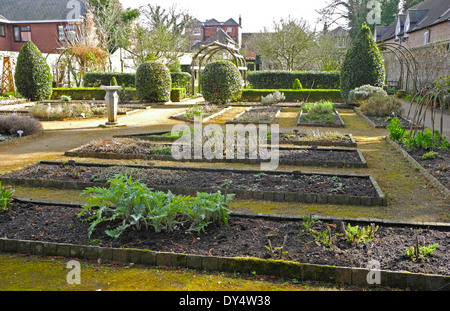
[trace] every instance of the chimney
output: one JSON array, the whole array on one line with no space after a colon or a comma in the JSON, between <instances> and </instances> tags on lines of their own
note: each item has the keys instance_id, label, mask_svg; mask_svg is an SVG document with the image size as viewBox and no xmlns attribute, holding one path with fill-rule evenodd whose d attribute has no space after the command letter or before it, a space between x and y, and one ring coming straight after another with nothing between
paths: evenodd
<instances>
[{"instance_id":1,"label":"chimney","mask_svg":"<svg viewBox=\"0 0 450 311\"><path fill-rule=\"evenodd\" d=\"M239 17L239 26L242 27L242 19L240 14Z\"/></svg>"}]
</instances>

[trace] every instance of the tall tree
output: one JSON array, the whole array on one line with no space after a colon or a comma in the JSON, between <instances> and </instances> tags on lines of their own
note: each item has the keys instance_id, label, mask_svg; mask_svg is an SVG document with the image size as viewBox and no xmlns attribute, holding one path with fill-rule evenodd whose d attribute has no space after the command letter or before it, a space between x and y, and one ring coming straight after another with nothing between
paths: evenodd
<instances>
[{"instance_id":1,"label":"tall tree","mask_svg":"<svg viewBox=\"0 0 450 311\"><path fill-rule=\"evenodd\" d=\"M271 64L273 69L294 70L305 69L309 64L313 57L310 48L314 46L314 34L309 28L306 21L302 19L285 19L281 18L278 22L274 21L273 26L273 31L265 27L263 31L255 36L252 43L256 51L261 57L264 65Z\"/></svg>"}]
</instances>

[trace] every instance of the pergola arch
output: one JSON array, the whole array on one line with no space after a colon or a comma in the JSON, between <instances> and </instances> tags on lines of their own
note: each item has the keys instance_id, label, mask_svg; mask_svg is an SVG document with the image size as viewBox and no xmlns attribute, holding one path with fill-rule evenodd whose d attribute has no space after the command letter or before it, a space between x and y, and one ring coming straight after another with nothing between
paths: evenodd
<instances>
[{"instance_id":1,"label":"pergola arch","mask_svg":"<svg viewBox=\"0 0 450 311\"><path fill-rule=\"evenodd\" d=\"M201 73L202 70L217 52L221 51L225 51L229 53L233 58L242 76L244 83L244 87L248 86L247 85L247 65L245 57L240 54L238 49L231 45L226 45L216 41L209 44L201 46L199 51L195 54L192 60L191 67L191 86L192 94L196 93L195 92L195 82L196 80L200 81ZM200 82L198 85L198 91L201 92ZM198 66L196 66L196 62L198 59ZM196 72L198 73L196 76Z\"/></svg>"},{"instance_id":2,"label":"pergola arch","mask_svg":"<svg viewBox=\"0 0 450 311\"><path fill-rule=\"evenodd\" d=\"M418 90L418 65L416 59L414 55L408 48L403 45L399 43L386 42L379 44L379 48L384 48L388 50L394 54L400 63L401 66L398 84L397 86L401 88L403 83L402 79L405 74L404 68L406 67L406 73L405 84L408 88L409 79L412 78L412 86L413 90Z\"/></svg>"}]
</instances>

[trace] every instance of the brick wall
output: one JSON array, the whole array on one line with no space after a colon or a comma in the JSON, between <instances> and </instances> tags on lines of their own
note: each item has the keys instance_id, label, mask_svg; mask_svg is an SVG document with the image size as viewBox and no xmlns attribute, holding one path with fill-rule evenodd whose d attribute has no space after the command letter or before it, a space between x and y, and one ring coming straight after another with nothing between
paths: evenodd
<instances>
[{"instance_id":1,"label":"brick wall","mask_svg":"<svg viewBox=\"0 0 450 311\"><path fill-rule=\"evenodd\" d=\"M440 76L450 74L450 40L446 41L414 47L409 49L414 56L417 63L418 74L417 77L418 82L417 89L420 89L431 84L433 82ZM406 74L407 74L406 66L402 67L404 68L402 77L400 80L401 70L401 66L399 60L393 52L389 51L382 51L382 55L385 62L386 74L386 81L390 84L394 81L402 80L399 87L410 91L413 90L413 78L409 76L408 83L406 83L407 78ZM404 55L409 55L406 51Z\"/></svg>"},{"instance_id":2,"label":"brick wall","mask_svg":"<svg viewBox=\"0 0 450 311\"><path fill-rule=\"evenodd\" d=\"M440 41L445 40L450 40L450 22L445 23L441 23L434 26L429 29L424 29L420 30L410 33L406 43L410 47L418 47L424 45L424 38L426 33L428 33L428 41L427 43Z\"/></svg>"}]
</instances>

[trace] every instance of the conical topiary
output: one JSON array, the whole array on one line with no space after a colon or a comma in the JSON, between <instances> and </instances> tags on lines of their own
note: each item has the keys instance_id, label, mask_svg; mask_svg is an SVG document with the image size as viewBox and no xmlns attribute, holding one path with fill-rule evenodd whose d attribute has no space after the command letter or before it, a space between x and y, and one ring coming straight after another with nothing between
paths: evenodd
<instances>
[{"instance_id":1,"label":"conical topiary","mask_svg":"<svg viewBox=\"0 0 450 311\"><path fill-rule=\"evenodd\" d=\"M299 79L297 77L294 81L292 89L293 88L294 90L298 90L303 89L302 85Z\"/></svg>"},{"instance_id":2,"label":"conical topiary","mask_svg":"<svg viewBox=\"0 0 450 311\"><path fill-rule=\"evenodd\" d=\"M29 41L21 48L18 58L15 73L15 81L18 92L23 96L32 101L45 100L50 98L52 91L52 84L53 80L50 68L45 59L37 47L33 42Z\"/></svg>"},{"instance_id":3,"label":"conical topiary","mask_svg":"<svg viewBox=\"0 0 450 311\"><path fill-rule=\"evenodd\" d=\"M370 85L379 87L383 87L385 79L385 72L384 61L379 51L378 47L368 26L364 24L348 49L340 71L341 88L341 92L344 102L348 103L348 93L352 90L363 85Z\"/></svg>"}]
</instances>

